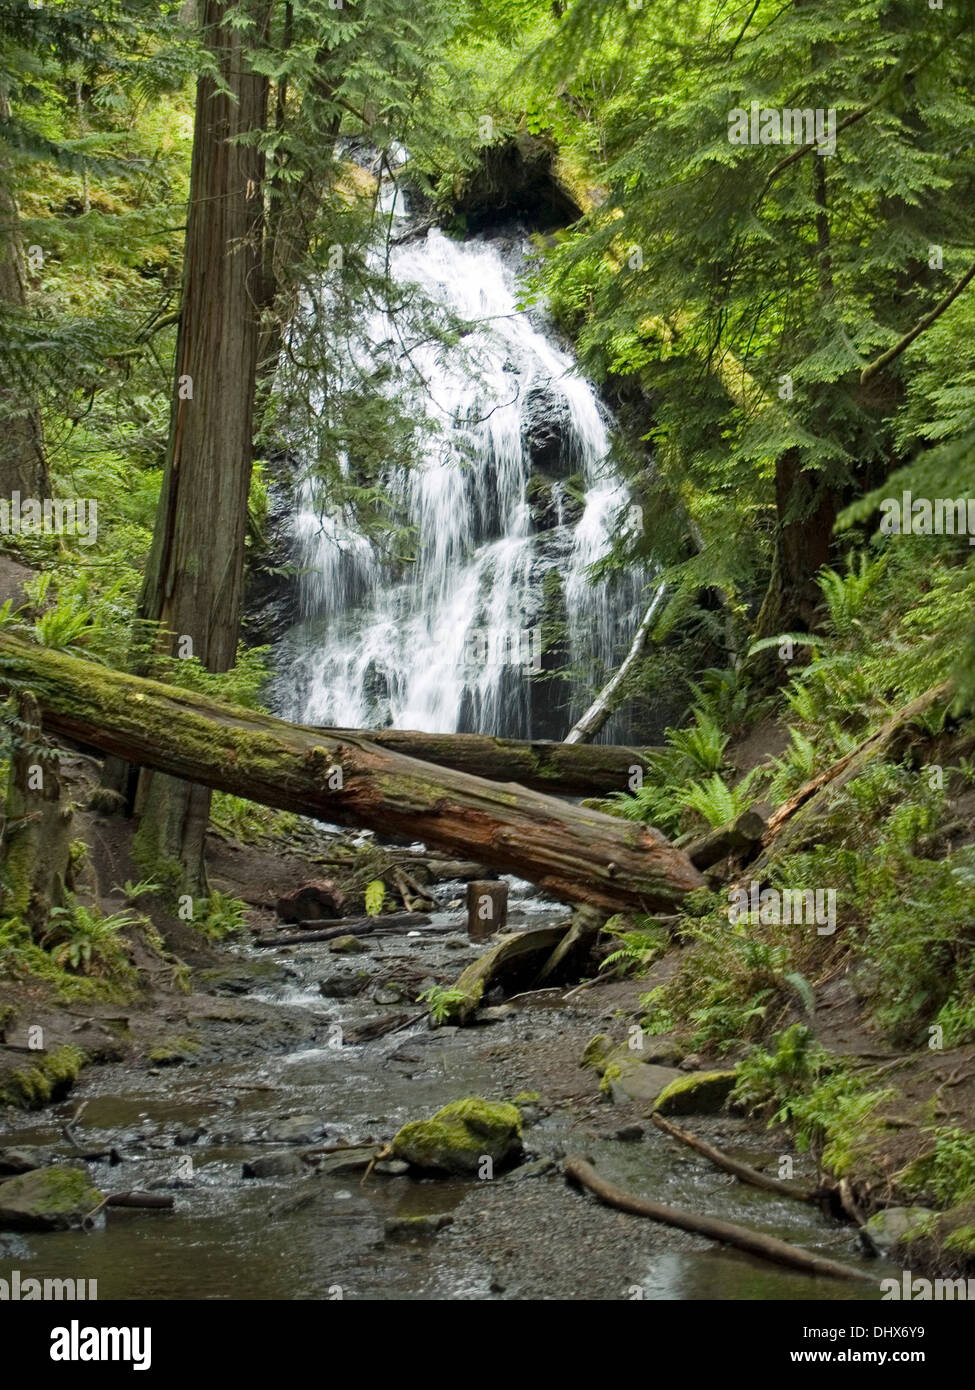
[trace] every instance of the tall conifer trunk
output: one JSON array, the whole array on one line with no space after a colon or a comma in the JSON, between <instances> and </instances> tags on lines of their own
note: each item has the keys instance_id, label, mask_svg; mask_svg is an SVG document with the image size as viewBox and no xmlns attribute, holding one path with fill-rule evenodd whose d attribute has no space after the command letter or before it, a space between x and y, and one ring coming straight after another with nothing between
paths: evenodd
<instances>
[{"instance_id":1,"label":"tall conifer trunk","mask_svg":"<svg viewBox=\"0 0 975 1390\"><path fill-rule=\"evenodd\" d=\"M0 495L9 499L15 490L24 498L43 499L49 495L50 489L41 418L36 399L10 380L0 379L0 408L2 412L0 428ZM19 315L27 310L27 269L17 203L6 162L0 159L0 307ZM6 91L0 85L0 119L9 120L10 106Z\"/></svg>"},{"instance_id":2,"label":"tall conifer trunk","mask_svg":"<svg viewBox=\"0 0 975 1390\"><path fill-rule=\"evenodd\" d=\"M246 52L265 37L271 0L253 0L249 7L255 28L244 33L224 22L233 6L225 0L204 0L201 20L204 44L221 78L204 72L198 82L181 304L167 462L140 608L141 617L161 623L158 649L178 656L191 654L216 673L234 664L239 631L262 293L264 157L253 138L266 127L268 79L251 70ZM154 773L145 774L136 807L142 816L135 847L142 867L159 881L200 896L206 892L203 852L210 797L206 789Z\"/></svg>"}]
</instances>

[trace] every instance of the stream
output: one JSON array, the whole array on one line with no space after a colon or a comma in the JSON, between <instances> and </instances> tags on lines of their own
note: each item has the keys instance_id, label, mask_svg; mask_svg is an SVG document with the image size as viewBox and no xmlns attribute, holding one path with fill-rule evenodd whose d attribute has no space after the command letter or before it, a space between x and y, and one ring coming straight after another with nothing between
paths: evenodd
<instances>
[{"instance_id":1,"label":"stream","mask_svg":"<svg viewBox=\"0 0 975 1390\"><path fill-rule=\"evenodd\" d=\"M323 943L261 951L249 945L228 948L227 970L214 972L210 990L186 1001L199 1049L176 1066L113 1064L86 1070L71 1097L3 1134L4 1146L35 1146L59 1160L74 1156L61 1129L85 1102L73 1134L86 1152L115 1149L118 1160L88 1162L92 1180L105 1191L162 1189L175 1195L174 1212L107 1210L88 1233L0 1234L0 1273L97 1279L100 1299L199 1299L864 1299L877 1298L886 1264L859 1255L854 1232L807 1207L742 1185L655 1130L640 1109L600 1097L596 1075L577 1065L586 1041L599 1030L621 1033L619 1015L635 1002L638 983L600 985L563 1004L552 990L490 1025L430 1030L423 1019L361 1046L342 1042L352 1024L384 1012L397 992L389 980L450 979L479 951L459 932L373 937L363 954L339 958ZM366 1184L343 1150L326 1156L317 1173L301 1157L303 1150L386 1140L404 1123L467 1095L512 1099L527 1092L540 1098L523 1103L526 1167L482 1181L373 1173ZM572 1152L588 1155L607 1178L635 1193L736 1221L876 1273L876 1282L853 1285L792 1273L673 1229L617 1213L565 1184L558 1160ZM755 1125L723 1115L691 1126L716 1144L755 1163L775 1161L772 1141ZM565 913L512 883L512 925L545 925ZM418 1214L450 1219L437 1230L404 1233L395 1222ZM279 1176L243 1177L243 1165L281 1153ZM355 998L327 997L360 972L373 981ZM796 1154L796 1179L811 1179L810 1160ZM454 925L459 914L444 907L431 925ZM441 902L455 901L460 885L441 885Z\"/></svg>"}]
</instances>

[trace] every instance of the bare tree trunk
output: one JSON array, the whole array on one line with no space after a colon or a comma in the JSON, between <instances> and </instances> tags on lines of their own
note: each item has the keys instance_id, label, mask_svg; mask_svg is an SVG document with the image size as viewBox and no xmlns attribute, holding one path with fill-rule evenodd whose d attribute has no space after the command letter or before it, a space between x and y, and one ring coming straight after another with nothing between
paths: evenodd
<instances>
[{"instance_id":1,"label":"bare tree trunk","mask_svg":"<svg viewBox=\"0 0 975 1390\"><path fill-rule=\"evenodd\" d=\"M0 377L0 495L9 499L15 491L25 498L43 499L51 494L41 418L34 393L24 389L23 385ZM27 310L27 269L16 198L9 180L9 168L0 160L0 309L23 315ZM0 86L0 119L10 119L10 105L6 92Z\"/></svg>"},{"instance_id":2,"label":"bare tree trunk","mask_svg":"<svg viewBox=\"0 0 975 1390\"><path fill-rule=\"evenodd\" d=\"M205 0L201 22L205 45L220 74L221 85L208 72L199 77L169 451L139 616L160 623L159 650L195 656L211 671L227 671L234 663L239 632L261 306L264 156L252 139L267 123L268 80L250 69L247 50L265 38L270 0L253 0L248 8L256 29L244 32L225 22L233 6L226 0ZM206 893L203 847L210 802L208 790L153 774L144 781L136 806L142 817L135 847L140 864L157 881L201 895Z\"/></svg>"},{"instance_id":3,"label":"bare tree trunk","mask_svg":"<svg viewBox=\"0 0 975 1390\"><path fill-rule=\"evenodd\" d=\"M657 590L642 620L626 658L613 676L566 736L565 743L574 744L589 741L603 728L620 703L626 679L642 656L647 644L655 615L664 597L665 588L662 584Z\"/></svg>"}]
</instances>

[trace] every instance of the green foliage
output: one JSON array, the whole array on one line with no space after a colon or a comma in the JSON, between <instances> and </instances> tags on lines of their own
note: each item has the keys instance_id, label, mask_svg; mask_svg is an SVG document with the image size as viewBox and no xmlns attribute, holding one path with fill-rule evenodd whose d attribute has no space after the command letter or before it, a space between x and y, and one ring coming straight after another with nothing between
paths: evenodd
<instances>
[{"instance_id":1,"label":"green foliage","mask_svg":"<svg viewBox=\"0 0 975 1390\"><path fill-rule=\"evenodd\" d=\"M244 929L247 906L243 901L213 889L204 904L204 916L195 918L195 924L204 935L213 940L221 940Z\"/></svg>"},{"instance_id":2,"label":"green foliage","mask_svg":"<svg viewBox=\"0 0 975 1390\"><path fill-rule=\"evenodd\" d=\"M374 879L366 885L364 896L366 914L370 916L378 916L382 911L385 902L386 890L385 884L382 879Z\"/></svg>"},{"instance_id":3,"label":"green foliage","mask_svg":"<svg viewBox=\"0 0 975 1390\"><path fill-rule=\"evenodd\" d=\"M51 910L49 925L41 944L50 951L55 964L59 968L94 977L113 977L118 979L133 976L130 960L132 942L121 933L136 925L140 919L127 909L105 917L97 908L88 907L72 899L67 907L56 907Z\"/></svg>"},{"instance_id":4,"label":"green foliage","mask_svg":"<svg viewBox=\"0 0 975 1390\"><path fill-rule=\"evenodd\" d=\"M770 1125L787 1124L794 1130L799 1151L811 1150L824 1167L839 1177L849 1170L877 1107L893 1093L889 1088L869 1089L869 1073L855 1072L847 1062L826 1051L802 1025L795 1024L778 1034L774 1052L754 1048L738 1066L738 1080L731 1100L752 1112L766 1114Z\"/></svg>"},{"instance_id":5,"label":"green foliage","mask_svg":"<svg viewBox=\"0 0 975 1390\"><path fill-rule=\"evenodd\" d=\"M751 805L755 798L755 783L765 775L762 769L756 768L731 787L716 772L708 779L687 784L678 794L678 802L694 810L713 827L722 826L733 820Z\"/></svg>"},{"instance_id":6,"label":"green foliage","mask_svg":"<svg viewBox=\"0 0 975 1390\"><path fill-rule=\"evenodd\" d=\"M602 971L612 967L617 973L643 974L664 952L670 943L669 931L662 925L647 917L641 927L635 929L614 927L611 920L605 926L603 931L618 938L620 945L605 957L599 966Z\"/></svg>"},{"instance_id":7,"label":"green foliage","mask_svg":"<svg viewBox=\"0 0 975 1390\"><path fill-rule=\"evenodd\" d=\"M468 998L464 991L435 985L419 995L416 1001L426 1003L432 1020L437 1026L443 1023L451 1016L455 1006L464 1002Z\"/></svg>"},{"instance_id":8,"label":"green foliage","mask_svg":"<svg viewBox=\"0 0 975 1390\"><path fill-rule=\"evenodd\" d=\"M975 1134L955 1126L943 1126L929 1132L934 1147L900 1174L900 1182L905 1192L919 1200L944 1208L954 1206L970 1199L975 1193Z\"/></svg>"},{"instance_id":9,"label":"green foliage","mask_svg":"<svg viewBox=\"0 0 975 1390\"><path fill-rule=\"evenodd\" d=\"M724 763L724 752L730 736L721 729L709 713L699 707L692 710L693 726L684 730L667 729L666 734L671 747L696 769L706 774L719 772Z\"/></svg>"},{"instance_id":10,"label":"green foliage","mask_svg":"<svg viewBox=\"0 0 975 1390\"><path fill-rule=\"evenodd\" d=\"M212 794L210 816L211 824L224 833L244 843L261 844L285 841L295 833L299 820L296 814L270 808L234 795L217 791Z\"/></svg>"}]
</instances>

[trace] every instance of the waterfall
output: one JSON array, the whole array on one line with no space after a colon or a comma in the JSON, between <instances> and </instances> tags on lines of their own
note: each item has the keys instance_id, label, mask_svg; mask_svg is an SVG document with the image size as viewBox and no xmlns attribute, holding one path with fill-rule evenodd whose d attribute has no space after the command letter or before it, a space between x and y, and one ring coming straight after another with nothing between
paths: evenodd
<instances>
[{"instance_id":1,"label":"waterfall","mask_svg":"<svg viewBox=\"0 0 975 1390\"><path fill-rule=\"evenodd\" d=\"M390 272L397 284L418 286L429 301L478 326L452 354L433 342L415 347L395 389L416 399L417 415L432 414L440 424L425 436L413 467L389 470L383 484L415 530L408 563L391 563L344 517L318 513L311 483L304 487L295 526L300 622L284 640L288 691L279 698L289 716L307 723L562 738L588 701L578 671L598 680L623 657L645 607L644 576L630 571L592 585L588 569L607 551L628 495L610 460L610 424L594 393L545 324L518 307L518 277L527 248L519 237L457 241L433 230L391 248ZM366 327L366 347L390 339L390 322L380 315ZM603 737L627 738L626 720L615 719Z\"/></svg>"}]
</instances>

